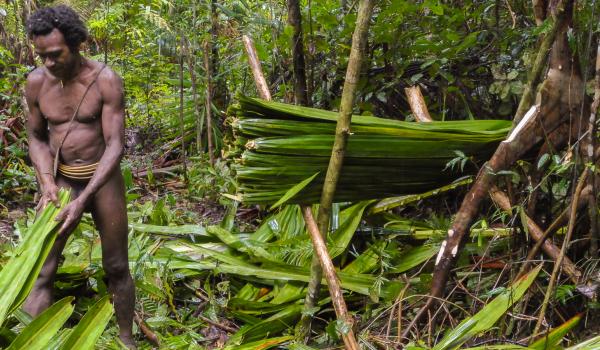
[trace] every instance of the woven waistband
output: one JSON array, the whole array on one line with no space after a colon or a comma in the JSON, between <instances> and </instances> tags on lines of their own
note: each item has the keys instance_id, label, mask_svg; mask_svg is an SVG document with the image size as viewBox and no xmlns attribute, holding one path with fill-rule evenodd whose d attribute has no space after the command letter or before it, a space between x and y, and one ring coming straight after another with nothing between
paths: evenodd
<instances>
[{"instance_id":1,"label":"woven waistband","mask_svg":"<svg viewBox=\"0 0 600 350\"><path fill-rule=\"evenodd\" d=\"M71 166L63 164L58 164L58 173L66 177L71 179L82 180L87 180L91 179L99 163L97 161L96 163L78 166Z\"/></svg>"}]
</instances>

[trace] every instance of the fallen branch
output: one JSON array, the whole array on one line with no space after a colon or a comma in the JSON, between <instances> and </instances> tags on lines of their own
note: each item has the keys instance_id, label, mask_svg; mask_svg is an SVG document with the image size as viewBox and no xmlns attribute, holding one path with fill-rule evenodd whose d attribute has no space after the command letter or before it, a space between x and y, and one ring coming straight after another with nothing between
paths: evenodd
<instances>
[{"instance_id":1,"label":"fallen branch","mask_svg":"<svg viewBox=\"0 0 600 350\"><path fill-rule=\"evenodd\" d=\"M134 320L137 325L149 342L155 346L160 347L160 341L158 337L150 328L146 323L139 315L136 311L134 315Z\"/></svg>"},{"instance_id":2,"label":"fallen branch","mask_svg":"<svg viewBox=\"0 0 600 350\"><path fill-rule=\"evenodd\" d=\"M207 323L223 330L232 334L237 332L239 330L225 325L221 323L213 321L212 320L201 315L197 315L196 317L203 321Z\"/></svg>"},{"instance_id":3,"label":"fallen branch","mask_svg":"<svg viewBox=\"0 0 600 350\"><path fill-rule=\"evenodd\" d=\"M335 312L338 320L344 321L349 330L347 333L341 333L346 349L359 350L352 328L353 324L353 320L348 314L346 304L343 297L343 293L341 289L339 280L336 274L334 265L328 252L327 247L313 216L311 206L303 204L302 209L303 216L307 226L315 252L327 282Z\"/></svg>"},{"instance_id":4,"label":"fallen branch","mask_svg":"<svg viewBox=\"0 0 600 350\"><path fill-rule=\"evenodd\" d=\"M556 220L554 224L545 232L528 216L525 213L524 217L526 221L522 224L526 225L531 236L536 242L536 246L541 247L548 256L553 260L558 261L560 254L560 249L551 242L546 239L550 234L558 229L560 221ZM507 195L494 186L490 191L490 195L493 201L504 211L510 213L512 212L512 206ZM576 285L582 275L582 273L568 257L564 257L562 264L565 271ZM533 257L528 255L523 266L526 266ZM520 272L518 276L522 276Z\"/></svg>"},{"instance_id":5,"label":"fallen branch","mask_svg":"<svg viewBox=\"0 0 600 350\"><path fill-rule=\"evenodd\" d=\"M182 169L182 165L178 164L179 165L175 165L161 168L155 168L144 170L135 171L133 172L133 176L137 178L145 177L150 173L151 173L156 177L164 175L168 175L174 172L178 172Z\"/></svg>"}]
</instances>

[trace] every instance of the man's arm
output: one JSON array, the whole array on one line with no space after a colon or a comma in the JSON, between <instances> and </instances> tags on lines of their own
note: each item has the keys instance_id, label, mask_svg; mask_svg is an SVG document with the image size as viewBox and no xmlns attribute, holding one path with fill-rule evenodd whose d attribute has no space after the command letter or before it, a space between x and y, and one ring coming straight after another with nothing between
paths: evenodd
<instances>
[{"instance_id":1,"label":"man's arm","mask_svg":"<svg viewBox=\"0 0 600 350\"><path fill-rule=\"evenodd\" d=\"M25 89L25 95L29 111L26 123L29 149L29 155L32 161L39 183L42 194L38 209L43 208L50 200L58 206L59 204L57 193L58 189L55 183L53 172L53 158L50 148L48 135L47 122L40 110L38 102L38 96L44 80L44 71L37 69L29 74Z\"/></svg>"},{"instance_id":2,"label":"man's arm","mask_svg":"<svg viewBox=\"0 0 600 350\"><path fill-rule=\"evenodd\" d=\"M102 187L108 180L115 168L118 167L123 154L124 146L124 106L123 83L120 77L109 68L105 68L99 77L98 82L103 101L101 125L106 148L95 172L88 184L80 195L85 202Z\"/></svg>"}]
</instances>

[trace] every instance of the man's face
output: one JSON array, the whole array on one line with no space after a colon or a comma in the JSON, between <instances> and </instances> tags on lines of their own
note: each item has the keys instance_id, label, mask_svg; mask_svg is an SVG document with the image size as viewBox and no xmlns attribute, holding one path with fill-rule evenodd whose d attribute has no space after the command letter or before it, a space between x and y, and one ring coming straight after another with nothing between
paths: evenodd
<instances>
[{"instance_id":1,"label":"man's face","mask_svg":"<svg viewBox=\"0 0 600 350\"><path fill-rule=\"evenodd\" d=\"M43 64L51 74L58 78L63 78L69 76L70 71L74 68L74 56L66 43L63 34L56 28L46 35L33 36L33 42L36 54L39 56Z\"/></svg>"}]
</instances>

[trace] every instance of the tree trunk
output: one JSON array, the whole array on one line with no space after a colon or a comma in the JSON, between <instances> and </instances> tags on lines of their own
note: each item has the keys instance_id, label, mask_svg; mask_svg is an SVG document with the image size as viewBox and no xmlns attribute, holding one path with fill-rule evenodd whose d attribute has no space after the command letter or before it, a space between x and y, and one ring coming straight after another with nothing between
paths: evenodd
<instances>
[{"instance_id":1,"label":"tree trunk","mask_svg":"<svg viewBox=\"0 0 600 350\"><path fill-rule=\"evenodd\" d=\"M293 58L294 88L296 104L305 106L310 105L308 97L304 50L302 26L301 23L301 14L299 0L287 0L288 18L288 24L293 28L292 45Z\"/></svg>"},{"instance_id":2,"label":"tree trunk","mask_svg":"<svg viewBox=\"0 0 600 350\"><path fill-rule=\"evenodd\" d=\"M211 22L210 34L211 38L210 40L212 44L211 53L211 65L213 73L212 101L218 110L223 110L228 104L227 87L224 80L219 73L220 73L220 65L218 40L219 26L219 16L217 10L217 0L210 0Z\"/></svg>"},{"instance_id":3,"label":"tree trunk","mask_svg":"<svg viewBox=\"0 0 600 350\"><path fill-rule=\"evenodd\" d=\"M180 42L181 48L179 63L179 91L180 102L179 109L180 128L181 144L181 148L183 164L183 169L184 179L186 184L188 183L187 174L185 138L185 129L183 111L184 113L184 90L183 77L184 73L183 62L183 53L185 44L183 35L182 33Z\"/></svg>"},{"instance_id":4,"label":"tree trunk","mask_svg":"<svg viewBox=\"0 0 600 350\"><path fill-rule=\"evenodd\" d=\"M327 238L332 204L344 157L347 141L350 134L350 127L356 88L359 79L362 61L367 43L368 27L375 1L369 0L360 0L356 25L352 40L352 44L341 101L339 117L336 127L334 143L323 187L317 220L319 231ZM310 332L311 317L308 312L314 308L318 299L322 272L318 259L314 256L311 266L311 274L304 306L304 311L301 322L301 332L305 339Z\"/></svg>"},{"instance_id":5,"label":"tree trunk","mask_svg":"<svg viewBox=\"0 0 600 350\"><path fill-rule=\"evenodd\" d=\"M213 167L215 163L214 154L213 136L212 119L212 70L210 57L211 53L211 46L209 42L205 40L204 45L204 60L206 75L206 114L207 132L208 150L210 163Z\"/></svg>"}]
</instances>

